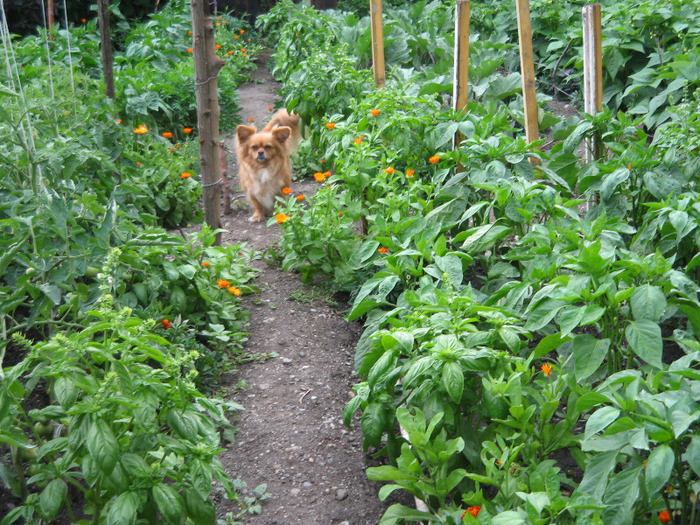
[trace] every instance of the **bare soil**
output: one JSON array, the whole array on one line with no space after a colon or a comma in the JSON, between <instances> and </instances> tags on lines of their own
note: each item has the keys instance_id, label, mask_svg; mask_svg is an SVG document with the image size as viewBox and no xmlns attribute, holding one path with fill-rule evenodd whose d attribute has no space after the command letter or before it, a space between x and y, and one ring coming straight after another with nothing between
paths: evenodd
<instances>
[{"instance_id":1,"label":"bare soil","mask_svg":"<svg viewBox=\"0 0 700 525\"><path fill-rule=\"evenodd\" d=\"M256 282L261 291L244 299L244 307L251 312L245 351L249 353L277 353L279 357L239 366L237 371L224 377L221 389L233 391L232 399L246 407L235 422L239 430L236 441L219 456L229 476L247 483L246 495L258 485L265 482L271 496L262 503L262 514L244 516L241 521L252 524L375 525L390 502L381 503L377 498L378 483L368 481L364 469L378 461L363 451L359 421L351 430L344 426L341 411L352 394L354 349L362 328L360 324L347 322L343 317L346 305L301 282L297 275L287 273L262 259L257 261L260 272ZM240 190L235 165L234 142L232 137L225 139L233 212L222 217L222 226L229 231L222 236L222 243L244 243L262 252L274 247L281 234L279 226L248 222L251 210ZM242 121L248 123L252 117L256 126L262 128L272 113L268 108L276 104L279 86L261 63L252 83L240 87ZM217 514L221 519L238 508L235 503L221 498L217 503ZM307 180L292 184L293 194L311 194L317 183ZM411 504L411 498L404 498L404 503Z\"/></svg>"}]
</instances>

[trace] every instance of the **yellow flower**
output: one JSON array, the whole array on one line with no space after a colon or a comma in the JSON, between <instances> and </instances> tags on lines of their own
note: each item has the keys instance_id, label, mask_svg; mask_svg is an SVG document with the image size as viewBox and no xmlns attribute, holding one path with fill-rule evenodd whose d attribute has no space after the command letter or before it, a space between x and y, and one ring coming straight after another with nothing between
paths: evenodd
<instances>
[{"instance_id":1,"label":"yellow flower","mask_svg":"<svg viewBox=\"0 0 700 525\"><path fill-rule=\"evenodd\" d=\"M236 296L240 296L241 294L241 290L235 287L231 286L232 287L228 287L228 291L232 294Z\"/></svg>"},{"instance_id":2,"label":"yellow flower","mask_svg":"<svg viewBox=\"0 0 700 525\"><path fill-rule=\"evenodd\" d=\"M148 132L148 128L145 125L141 124L138 127L133 130L134 133L139 134L144 134Z\"/></svg>"},{"instance_id":3,"label":"yellow flower","mask_svg":"<svg viewBox=\"0 0 700 525\"><path fill-rule=\"evenodd\" d=\"M217 284L220 289L227 288L230 286L230 282L226 280L222 279L218 279Z\"/></svg>"},{"instance_id":4,"label":"yellow flower","mask_svg":"<svg viewBox=\"0 0 700 525\"><path fill-rule=\"evenodd\" d=\"M289 218L290 217L283 213L279 213L275 215L276 222L279 224L281 224L287 221Z\"/></svg>"}]
</instances>

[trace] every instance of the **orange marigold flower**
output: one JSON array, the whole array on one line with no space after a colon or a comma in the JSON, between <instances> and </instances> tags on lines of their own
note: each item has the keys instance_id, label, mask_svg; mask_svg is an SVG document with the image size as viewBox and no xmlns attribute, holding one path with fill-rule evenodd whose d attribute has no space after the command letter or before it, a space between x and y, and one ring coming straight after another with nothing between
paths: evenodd
<instances>
[{"instance_id":1,"label":"orange marigold flower","mask_svg":"<svg viewBox=\"0 0 700 525\"><path fill-rule=\"evenodd\" d=\"M115 119L116 124L117 123L121 123L123 121L120 119Z\"/></svg>"},{"instance_id":2,"label":"orange marigold flower","mask_svg":"<svg viewBox=\"0 0 700 525\"><path fill-rule=\"evenodd\" d=\"M187 172L182 172L180 175L182 179L186 179L190 177L191 177L191 173Z\"/></svg>"},{"instance_id":3,"label":"orange marigold flower","mask_svg":"<svg viewBox=\"0 0 700 525\"><path fill-rule=\"evenodd\" d=\"M392 167L389 167L384 170L386 174L393 174L395 171L396 170Z\"/></svg>"},{"instance_id":4,"label":"orange marigold flower","mask_svg":"<svg viewBox=\"0 0 700 525\"><path fill-rule=\"evenodd\" d=\"M319 172L317 172L313 174L315 180L320 183L324 181L325 177L323 173Z\"/></svg>"},{"instance_id":5,"label":"orange marigold flower","mask_svg":"<svg viewBox=\"0 0 700 525\"><path fill-rule=\"evenodd\" d=\"M230 286L230 282L227 280L222 279L218 279L217 284L220 289L227 288Z\"/></svg>"},{"instance_id":6,"label":"orange marigold flower","mask_svg":"<svg viewBox=\"0 0 700 525\"><path fill-rule=\"evenodd\" d=\"M288 195L290 194L292 190L288 187L285 187L281 190L283 194Z\"/></svg>"},{"instance_id":7,"label":"orange marigold flower","mask_svg":"<svg viewBox=\"0 0 700 525\"><path fill-rule=\"evenodd\" d=\"M190 37L192 35L192 31L188 31L187 33Z\"/></svg>"},{"instance_id":8,"label":"orange marigold flower","mask_svg":"<svg viewBox=\"0 0 700 525\"><path fill-rule=\"evenodd\" d=\"M184 134L189 134L193 131L192 128L186 127L182 130Z\"/></svg>"},{"instance_id":9,"label":"orange marigold flower","mask_svg":"<svg viewBox=\"0 0 700 525\"><path fill-rule=\"evenodd\" d=\"M247 53L243 53L243 56L246 57L248 56Z\"/></svg>"},{"instance_id":10,"label":"orange marigold flower","mask_svg":"<svg viewBox=\"0 0 700 525\"><path fill-rule=\"evenodd\" d=\"M87 20L84 18L82 18L81 21L82 23L86 23Z\"/></svg>"},{"instance_id":11,"label":"orange marigold flower","mask_svg":"<svg viewBox=\"0 0 700 525\"><path fill-rule=\"evenodd\" d=\"M541 366L542 373L543 372L548 378L552 378L551 377L552 366L547 363L546 363Z\"/></svg>"},{"instance_id":12,"label":"orange marigold flower","mask_svg":"<svg viewBox=\"0 0 700 525\"><path fill-rule=\"evenodd\" d=\"M136 162L136 165L139 166L141 165L141 162Z\"/></svg>"},{"instance_id":13,"label":"orange marigold flower","mask_svg":"<svg viewBox=\"0 0 700 525\"><path fill-rule=\"evenodd\" d=\"M335 123L331 122L327 123L326 124L327 129L332 130L336 125Z\"/></svg>"},{"instance_id":14,"label":"orange marigold flower","mask_svg":"<svg viewBox=\"0 0 700 525\"><path fill-rule=\"evenodd\" d=\"M660 522L666 524L666 523L670 523L671 519L671 518L670 514L668 510L664 510L659 513L658 518Z\"/></svg>"},{"instance_id":15,"label":"orange marigold flower","mask_svg":"<svg viewBox=\"0 0 700 525\"><path fill-rule=\"evenodd\" d=\"M206 261L205 261L201 263L201 266L204 267L208 267L210 266L210 262Z\"/></svg>"},{"instance_id":16,"label":"orange marigold flower","mask_svg":"<svg viewBox=\"0 0 700 525\"><path fill-rule=\"evenodd\" d=\"M171 132L164 132L163 131L162 136L166 138L171 138L173 137L173 133Z\"/></svg>"},{"instance_id":17,"label":"orange marigold flower","mask_svg":"<svg viewBox=\"0 0 700 525\"><path fill-rule=\"evenodd\" d=\"M240 36L236 35L235 34L234 39L239 39L239 37Z\"/></svg>"},{"instance_id":18,"label":"orange marigold flower","mask_svg":"<svg viewBox=\"0 0 700 525\"><path fill-rule=\"evenodd\" d=\"M218 22L214 25L219 26L222 24L219 22Z\"/></svg>"},{"instance_id":19,"label":"orange marigold flower","mask_svg":"<svg viewBox=\"0 0 700 525\"><path fill-rule=\"evenodd\" d=\"M215 45L215 49L218 50L222 47L220 44L216 44L218 45Z\"/></svg>"},{"instance_id":20,"label":"orange marigold flower","mask_svg":"<svg viewBox=\"0 0 700 525\"><path fill-rule=\"evenodd\" d=\"M358 145L362 144L362 139L359 137L357 137L354 139L354 143Z\"/></svg>"},{"instance_id":21,"label":"orange marigold flower","mask_svg":"<svg viewBox=\"0 0 700 525\"><path fill-rule=\"evenodd\" d=\"M320 159L322 160L319 162L324 163L326 162L326 159Z\"/></svg>"},{"instance_id":22,"label":"orange marigold flower","mask_svg":"<svg viewBox=\"0 0 700 525\"><path fill-rule=\"evenodd\" d=\"M268 109L269 111L273 111L274 110L274 106L269 106Z\"/></svg>"},{"instance_id":23,"label":"orange marigold flower","mask_svg":"<svg viewBox=\"0 0 700 525\"><path fill-rule=\"evenodd\" d=\"M240 34L244 34L245 32L246 31L242 29L238 32L240 32Z\"/></svg>"},{"instance_id":24,"label":"orange marigold flower","mask_svg":"<svg viewBox=\"0 0 700 525\"><path fill-rule=\"evenodd\" d=\"M474 517L475 519L481 511L481 507L477 505L475 505L467 508L464 512L461 517L462 520L467 513L468 513Z\"/></svg>"},{"instance_id":25,"label":"orange marigold flower","mask_svg":"<svg viewBox=\"0 0 700 525\"><path fill-rule=\"evenodd\" d=\"M283 213L279 213L275 215L276 222L279 224L281 224L287 221L289 218L290 217Z\"/></svg>"},{"instance_id":26,"label":"orange marigold flower","mask_svg":"<svg viewBox=\"0 0 700 525\"><path fill-rule=\"evenodd\" d=\"M435 164L439 162L440 161L440 157L438 155L434 155L428 159L431 164Z\"/></svg>"},{"instance_id":27,"label":"orange marigold flower","mask_svg":"<svg viewBox=\"0 0 700 525\"><path fill-rule=\"evenodd\" d=\"M416 172L412 169L407 169L405 175L406 173L406 177L413 177L415 173Z\"/></svg>"},{"instance_id":28,"label":"orange marigold flower","mask_svg":"<svg viewBox=\"0 0 700 525\"><path fill-rule=\"evenodd\" d=\"M338 216L343 216L343 212L341 211L339 211L338 214Z\"/></svg>"},{"instance_id":29,"label":"orange marigold flower","mask_svg":"<svg viewBox=\"0 0 700 525\"><path fill-rule=\"evenodd\" d=\"M232 294L236 296L240 296L241 294L241 290L235 287L231 286L232 287L228 287L228 291Z\"/></svg>"},{"instance_id":30,"label":"orange marigold flower","mask_svg":"<svg viewBox=\"0 0 700 525\"><path fill-rule=\"evenodd\" d=\"M148 128L145 125L141 124L140 125L136 127L133 131L134 133L139 134L144 134L148 132Z\"/></svg>"},{"instance_id":31,"label":"orange marigold flower","mask_svg":"<svg viewBox=\"0 0 700 525\"><path fill-rule=\"evenodd\" d=\"M189 53L193 53L193 49L192 48L188 48L187 51Z\"/></svg>"},{"instance_id":32,"label":"orange marigold flower","mask_svg":"<svg viewBox=\"0 0 700 525\"><path fill-rule=\"evenodd\" d=\"M244 48L242 48L241 51L242 53L246 53L246 49Z\"/></svg>"},{"instance_id":33,"label":"orange marigold flower","mask_svg":"<svg viewBox=\"0 0 700 525\"><path fill-rule=\"evenodd\" d=\"M302 193L295 198L299 201L301 201L305 199L305 197Z\"/></svg>"},{"instance_id":34,"label":"orange marigold flower","mask_svg":"<svg viewBox=\"0 0 700 525\"><path fill-rule=\"evenodd\" d=\"M217 20L221 20L223 18L221 16L217 16Z\"/></svg>"},{"instance_id":35,"label":"orange marigold flower","mask_svg":"<svg viewBox=\"0 0 700 525\"><path fill-rule=\"evenodd\" d=\"M176 148L175 147L171 147L168 149L172 152L176 151Z\"/></svg>"},{"instance_id":36,"label":"orange marigold flower","mask_svg":"<svg viewBox=\"0 0 700 525\"><path fill-rule=\"evenodd\" d=\"M179 144L176 145L177 148L181 148L181 145Z\"/></svg>"},{"instance_id":37,"label":"orange marigold flower","mask_svg":"<svg viewBox=\"0 0 700 525\"><path fill-rule=\"evenodd\" d=\"M167 319L163 319L162 318L161 323L164 329L169 329L171 326L171 322Z\"/></svg>"},{"instance_id":38,"label":"orange marigold flower","mask_svg":"<svg viewBox=\"0 0 700 525\"><path fill-rule=\"evenodd\" d=\"M380 110L378 109L372 109L370 112L371 115L374 116L378 116L380 114Z\"/></svg>"},{"instance_id":39,"label":"orange marigold flower","mask_svg":"<svg viewBox=\"0 0 700 525\"><path fill-rule=\"evenodd\" d=\"M378 253L388 253L389 249L385 247L382 247L378 248Z\"/></svg>"},{"instance_id":40,"label":"orange marigold flower","mask_svg":"<svg viewBox=\"0 0 700 525\"><path fill-rule=\"evenodd\" d=\"M250 121L251 123L255 121L255 118L254 117L250 117L249 119L249 123Z\"/></svg>"},{"instance_id":41,"label":"orange marigold flower","mask_svg":"<svg viewBox=\"0 0 700 525\"><path fill-rule=\"evenodd\" d=\"M323 178L327 178L331 176L331 172L329 171L325 171L327 172L323 172L322 175L325 177Z\"/></svg>"}]
</instances>

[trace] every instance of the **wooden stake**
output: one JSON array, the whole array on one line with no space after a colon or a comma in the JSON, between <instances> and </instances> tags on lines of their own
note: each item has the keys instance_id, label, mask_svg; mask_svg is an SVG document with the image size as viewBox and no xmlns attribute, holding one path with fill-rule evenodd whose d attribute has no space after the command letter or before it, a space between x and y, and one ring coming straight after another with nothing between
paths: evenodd
<instances>
[{"instance_id":1,"label":"wooden stake","mask_svg":"<svg viewBox=\"0 0 700 525\"><path fill-rule=\"evenodd\" d=\"M522 85L524 104L526 139L528 143L538 140L539 136L538 119L538 108L536 98L536 88L534 66L534 56L532 42L532 34L529 3L529 0L516 0L518 32L519 33ZM531 157L530 162L533 166L540 165L540 160Z\"/></svg>"},{"instance_id":2,"label":"wooden stake","mask_svg":"<svg viewBox=\"0 0 700 525\"><path fill-rule=\"evenodd\" d=\"M453 107L454 111L461 111L466 108L468 100L468 76L469 54L470 22L470 0L457 0L455 14L455 37Z\"/></svg>"},{"instance_id":3,"label":"wooden stake","mask_svg":"<svg viewBox=\"0 0 700 525\"><path fill-rule=\"evenodd\" d=\"M55 19L54 18L54 1L52 0L47 0L47 20L48 30L50 33L52 29L54 24Z\"/></svg>"},{"instance_id":4,"label":"wooden stake","mask_svg":"<svg viewBox=\"0 0 700 525\"><path fill-rule=\"evenodd\" d=\"M371 29L372 41L373 66L375 83L378 88L385 88L385 71L384 48L383 26L382 15L382 0L370 0Z\"/></svg>"},{"instance_id":5,"label":"wooden stake","mask_svg":"<svg viewBox=\"0 0 700 525\"><path fill-rule=\"evenodd\" d=\"M109 16L109 0L98 0L97 4L98 10L98 17L101 41L101 51L103 66L103 73L105 85L105 94L111 99L115 99L115 94L112 49Z\"/></svg>"},{"instance_id":6,"label":"wooden stake","mask_svg":"<svg viewBox=\"0 0 700 525\"><path fill-rule=\"evenodd\" d=\"M200 150L200 164L202 172L202 184L205 222L214 230L220 228L220 202L222 177L221 168L221 152L219 134L220 107L218 101L218 75L225 62L216 56L215 51L213 22L209 10L208 0L191 0L191 6L193 33L193 51L195 66L195 82ZM220 234L216 235L215 246L221 243Z\"/></svg>"},{"instance_id":7,"label":"wooden stake","mask_svg":"<svg viewBox=\"0 0 700 525\"><path fill-rule=\"evenodd\" d=\"M601 8L600 4L588 4L583 7L582 12L583 27L584 83L584 111L591 115L602 111L603 88L602 81L602 41ZM588 162L602 156L602 149L598 136L586 140L585 158Z\"/></svg>"}]
</instances>

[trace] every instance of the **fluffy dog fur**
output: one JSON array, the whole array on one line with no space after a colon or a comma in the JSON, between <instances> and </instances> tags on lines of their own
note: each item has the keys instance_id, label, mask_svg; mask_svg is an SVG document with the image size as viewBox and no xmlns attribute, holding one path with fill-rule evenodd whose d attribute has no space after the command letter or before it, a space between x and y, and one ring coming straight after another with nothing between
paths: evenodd
<instances>
[{"instance_id":1,"label":"fluffy dog fur","mask_svg":"<svg viewBox=\"0 0 700 525\"><path fill-rule=\"evenodd\" d=\"M237 130L237 154L241 189L245 192L254 212L249 221L258 222L273 212L276 197L282 195L282 188L291 186L292 174L290 156L296 148L300 137L299 124L299 116L282 109L277 112L263 130L258 132L255 126L238 125Z\"/></svg>"}]
</instances>

